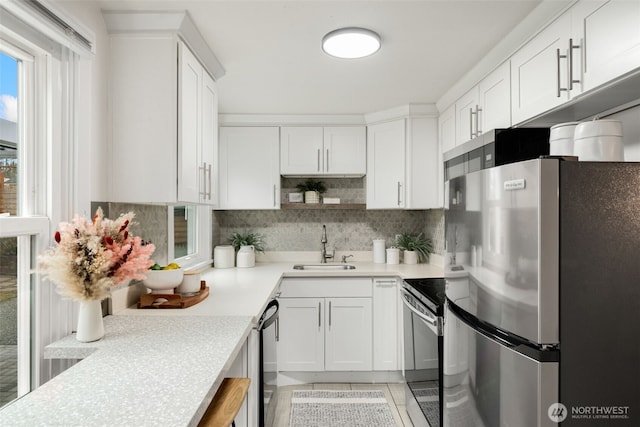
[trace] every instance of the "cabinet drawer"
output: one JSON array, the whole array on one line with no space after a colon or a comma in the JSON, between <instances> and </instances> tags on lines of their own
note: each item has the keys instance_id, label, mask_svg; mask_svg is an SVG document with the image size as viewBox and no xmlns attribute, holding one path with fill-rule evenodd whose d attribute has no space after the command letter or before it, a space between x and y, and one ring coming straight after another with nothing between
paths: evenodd
<instances>
[{"instance_id":1,"label":"cabinet drawer","mask_svg":"<svg viewBox=\"0 0 640 427\"><path fill-rule=\"evenodd\" d=\"M281 282L281 297L285 298L324 297L372 297L372 280L368 278L287 278Z\"/></svg>"}]
</instances>

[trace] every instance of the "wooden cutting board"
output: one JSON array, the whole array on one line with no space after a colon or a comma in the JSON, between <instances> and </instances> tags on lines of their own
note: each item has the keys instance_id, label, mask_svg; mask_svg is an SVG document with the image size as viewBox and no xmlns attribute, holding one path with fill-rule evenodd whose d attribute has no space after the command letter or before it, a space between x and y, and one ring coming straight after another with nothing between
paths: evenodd
<instances>
[{"instance_id":1,"label":"wooden cutting board","mask_svg":"<svg viewBox=\"0 0 640 427\"><path fill-rule=\"evenodd\" d=\"M147 294L141 295L137 305L138 309L181 309L190 307L200 302L209 296L209 289L206 285L206 281L202 280L200 290L197 295L189 296L185 296L178 294ZM168 300L163 302L155 302L159 297Z\"/></svg>"}]
</instances>

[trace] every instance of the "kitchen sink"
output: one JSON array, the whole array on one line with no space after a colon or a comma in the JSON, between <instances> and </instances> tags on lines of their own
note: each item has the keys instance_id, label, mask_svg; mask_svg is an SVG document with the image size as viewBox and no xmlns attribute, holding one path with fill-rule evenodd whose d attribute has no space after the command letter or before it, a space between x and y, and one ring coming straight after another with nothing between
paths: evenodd
<instances>
[{"instance_id":1,"label":"kitchen sink","mask_svg":"<svg viewBox=\"0 0 640 427\"><path fill-rule=\"evenodd\" d=\"M297 264L293 266L293 270L311 270L322 271L343 270L352 270L356 268L354 265L346 264L336 264L338 263L333 264L327 263L329 264Z\"/></svg>"}]
</instances>

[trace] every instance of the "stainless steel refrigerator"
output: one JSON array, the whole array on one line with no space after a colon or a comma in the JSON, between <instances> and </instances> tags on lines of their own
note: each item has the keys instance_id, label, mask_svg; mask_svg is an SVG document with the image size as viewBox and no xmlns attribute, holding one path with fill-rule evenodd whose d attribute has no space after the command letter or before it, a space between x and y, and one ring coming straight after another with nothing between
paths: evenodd
<instances>
[{"instance_id":1,"label":"stainless steel refrigerator","mask_svg":"<svg viewBox=\"0 0 640 427\"><path fill-rule=\"evenodd\" d=\"M574 159L542 158L493 167L449 178L445 184L446 290L447 301L444 330L444 424L450 426L597 426L640 426L640 163L579 162Z\"/></svg>"}]
</instances>

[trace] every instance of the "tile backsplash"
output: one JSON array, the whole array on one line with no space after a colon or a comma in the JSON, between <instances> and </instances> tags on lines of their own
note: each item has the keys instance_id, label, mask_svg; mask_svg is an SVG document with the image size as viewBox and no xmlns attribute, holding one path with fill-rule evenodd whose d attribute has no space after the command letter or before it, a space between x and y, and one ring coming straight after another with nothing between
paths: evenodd
<instances>
[{"instance_id":1,"label":"tile backsplash","mask_svg":"<svg viewBox=\"0 0 640 427\"><path fill-rule=\"evenodd\" d=\"M322 225L327 225L328 249L340 251L372 251L372 239L384 238L388 246L392 246L396 234L404 232L417 233L421 232L434 241L434 253L444 255L444 211L440 209L414 211L394 210L297 210L266 210L213 211L211 216L213 246L227 243L228 236L235 231L263 233L266 251L319 251ZM167 206L96 202L92 203L92 212L101 205L107 217L115 218L122 213L133 211L136 215L131 231L156 245L154 260L162 265L167 263L167 235L168 225Z\"/></svg>"},{"instance_id":2,"label":"tile backsplash","mask_svg":"<svg viewBox=\"0 0 640 427\"><path fill-rule=\"evenodd\" d=\"M219 235L214 237L214 245L225 244L228 237L233 231L261 233L264 237L266 251L313 251L320 250L320 241L323 224L327 226L328 249L360 251L372 251L372 239L384 238L389 246L393 244L396 234L405 232L416 233L422 232L433 240L435 253L444 255L444 213L442 209L422 211L387 210L319 210L227 211L216 211L214 215Z\"/></svg>"}]
</instances>

